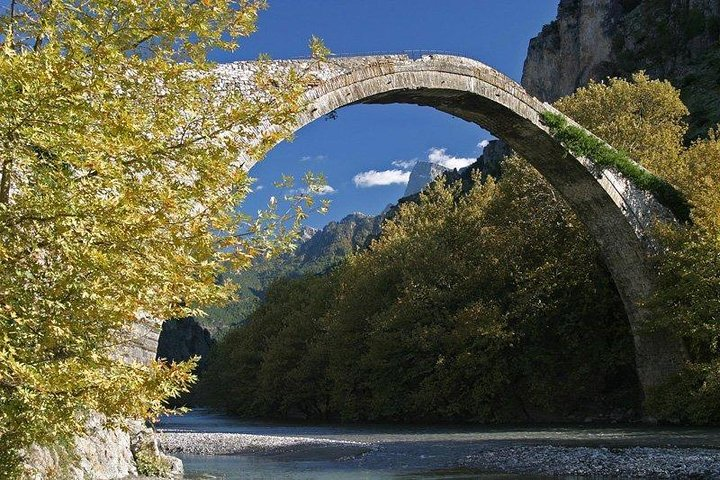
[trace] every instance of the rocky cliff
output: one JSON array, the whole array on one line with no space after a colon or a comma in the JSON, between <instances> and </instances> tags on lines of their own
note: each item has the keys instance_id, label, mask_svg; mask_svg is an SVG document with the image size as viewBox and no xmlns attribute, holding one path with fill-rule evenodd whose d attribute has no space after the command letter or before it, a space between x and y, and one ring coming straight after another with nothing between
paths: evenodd
<instances>
[{"instance_id":1,"label":"rocky cliff","mask_svg":"<svg viewBox=\"0 0 720 480\"><path fill-rule=\"evenodd\" d=\"M406 189L403 195L404 197L418 193L427 185L440 175L449 170L441 165L435 163L425 162L418 162L412 169Z\"/></svg>"},{"instance_id":2,"label":"rocky cliff","mask_svg":"<svg viewBox=\"0 0 720 480\"><path fill-rule=\"evenodd\" d=\"M609 76L626 76L638 70L645 70L651 77L669 80L682 91L682 98L691 111L690 124L692 137L705 134L708 129L720 121L720 91L717 87L720 81L720 0L560 0L557 19L544 27L539 35L531 40L524 68L522 83L528 92L545 101L553 101L572 92L592 79L601 80Z\"/></svg>"},{"instance_id":3,"label":"rocky cliff","mask_svg":"<svg viewBox=\"0 0 720 480\"><path fill-rule=\"evenodd\" d=\"M101 415L91 415L87 423L86 435L77 437L69 444L46 447L34 446L27 452L23 480L114 480L134 477L142 473L150 459L156 465L162 465L168 478L180 478L183 473L183 465L179 459L163 454L159 449L154 432L145 426L144 422L136 420L129 420L123 429L107 429Z\"/></svg>"},{"instance_id":4,"label":"rocky cliff","mask_svg":"<svg viewBox=\"0 0 720 480\"><path fill-rule=\"evenodd\" d=\"M522 84L529 93L545 101L551 101L573 92L577 87L586 84L590 78L603 78L613 73L615 69L612 63L612 36L617 27L618 13L616 9L621 0L560 0L557 19L544 27L539 35L530 41L523 73Z\"/></svg>"},{"instance_id":5,"label":"rocky cliff","mask_svg":"<svg viewBox=\"0 0 720 480\"><path fill-rule=\"evenodd\" d=\"M196 319L192 317L169 320L163 323L162 330L160 334L158 342L157 355L157 359L164 359L171 362L178 362L186 360L194 356L201 357L198 368L198 370L202 370L204 366L204 362L212 347L214 342L209 331L201 326Z\"/></svg>"}]
</instances>

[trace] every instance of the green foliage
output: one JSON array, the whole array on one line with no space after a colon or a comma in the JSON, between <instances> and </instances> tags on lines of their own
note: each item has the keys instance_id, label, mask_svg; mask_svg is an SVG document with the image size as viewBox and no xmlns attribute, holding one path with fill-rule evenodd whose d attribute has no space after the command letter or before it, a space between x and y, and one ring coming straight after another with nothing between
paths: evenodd
<instances>
[{"instance_id":1,"label":"green foliage","mask_svg":"<svg viewBox=\"0 0 720 480\"><path fill-rule=\"evenodd\" d=\"M267 149L290 134L307 80L300 71L273 79L263 67L255 79L266 95L252 100L233 88L217 89L219 80L206 56L213 49L235 49L239 37L251 34L264 0L142 1L131 0L53 1L13 1L0 12L0 476L6 479L17 466L20 451L33 443L51 443L84 431L86 413L98 410L113 427L127 417L153 417L166 410L165 400L188 388L193 362L178 365L127 363L120 358L132 331L142 323L195 313L197 306L224 301L234 289L214 281L227 264L240 269L248 266L254 257L286 251L297 234L283 225L301 220L312 198L305 194L287 214L271 209L255 220L236 213L252 184L238 158L259 159ZM280 127L250 142L242 135L267 122Z\"/></svg>"},{"instance_id":2,"label":"green foliage","mask_svg":"<svg viewBox=\"0 0 720 480\"><path fill-rule=\"evenodd\" d=\"M680 188L692 209L691 213L692 225L679 226L658 224L655 232L664 244L663 252L655 258L658 275L658 288L647 304L656 310L650 328L661 327L682 336L690 355L690 361L683 373L647 398L647 410L661 419L679 420L697 423L716 422L720 419L720 403L716 402L719 380L717 367L720 354L720 279L717 274L720 269L720 137L715 129L708 132L707 138L697 140L688 146L682 144L688 128L683 119L688 109L680 102L680 92L667 82L650 80L644 73L637 73L629 80L611 79L606 83L593 83L558 102L558 108L616 147L627 151L649 170ZM592 140L587 147L583 133L569 131L566 141L571 145L577 140L579 152L590 152L597 147ZM547 119L563 132L568 128L561 119L552 116ZM610 161L623 161L622 156L612 157Z\"/></svg>"},{"instance_id":3,"label":"green foliage","mask_svg":"<svg viewBox=\"0 0 720 480\"><path fill-rule=\"evenodd\" d=\"M676 422L699 424L720 424L720 359L715 358L712 362L704 363L695 363L687 366L685 370L660 387L651 395L646 403L646 407L649 412L661 419Z\"/></svg>"},{"instance_id":4,"label":"green foliage","mask_svg":"<svg viewBox=\"0 0 720 480\"><path fill-rule=\"evenodd\" d=\"M241 415L362 420L426 421L435 420L518 421L583 415L637 402L631 339L620 301L599 261L598 251L574 216L535 171L516 159L508 164L501 183L477 184L464 196L457 187L437 183L415 203L404 203L395 217L384 224L381 237L330 274L280 282L269 290L267 299L243 326L231 330L213 352L202 389L209 393L209 403Z\"/></svg>"},{"instance_id":5,"label":"green foliage","mask_svg":"<svg viewBox=\"0 0 720 480\"><path fill-rule=\"evenodd\" d=\"M151 448L144 448L137 452L134 457L139 475L164 478L169 477L172 472L172 466L167 458L160 456Z\"/></svg>"},{"instance_id":6,"label":"green foliage","mask_svg":"<svg viewBox=\"0 0 720 480\"><path fill-rule=\"evenodd\" d=\"M665 180L653 174L635 162L626 153L614 149L597 137L588 133L585 129L569 124L565 117L548 111L543 113L542 117L543 121L550 129L553 136L560 141L574 154L588 158L600 167L613 168L629 179L639 188L650 192L681 221L688 221L690 217L690 206L682 193Z\"/></svg>"},{"instance_id":7,"label":"green foliage","mask_svg":"<svg viewBox=\"0 0 720 480\"><path fill-rule=\"evenodd\" d=\"M322 379L322 357L317 356L320 346L313 343L318 332L323 331L318 324L319 317L328 306L327 302L332 291L327 278L311 276L302 279L288 280L276 283L269 291L266 300L244 325L230 330L217 345L210 359L207 372L201 380L199 391L203 401L210 403L217 407L234 410L241 406L244 414L249 416L278 415L303 414L309 417L324 416L323 388L317 385Z\"/></svg>"},{"instance_id":8,"label":"green foliage","mask_svg":"<svg viewBox=\"0 0 720 480\"><path fill-rule=\"evenodd\" d=\"M312 57L318 59L324 59L331 55L331 51L326 47L322 39L314 35L313 35L309 42L309 47Z\"/></svg>"}]
</instances>

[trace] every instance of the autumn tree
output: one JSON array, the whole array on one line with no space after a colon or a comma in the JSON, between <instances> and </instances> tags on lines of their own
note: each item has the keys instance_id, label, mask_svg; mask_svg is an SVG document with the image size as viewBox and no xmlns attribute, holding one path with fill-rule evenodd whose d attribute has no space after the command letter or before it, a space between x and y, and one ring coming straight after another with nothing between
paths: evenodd
<instances>
[{"instance_id":1,"label":"autumn tree","mask_svg":"<svg viewBox=\"0 0 720 480\"><path fill-rule=\"evenodd\" d=\"M232 88L220 88L207 54L212 50L234 50L239 38L252 33L264 0L142 1L11 0L0 15L0 473L4 479L16 474L22 450L32 444L53 442L82 432L88 412L102 412L112 426L126 417L150 417L164 411L164 400L189 385L192 363L178 365L127 363L119 359L130 329L139 322L196 314L197 306L225 300L232 288L214 282L224 265L245 268L254 256L275 252L292 241L292 232L279 227L289 218L274 210L255 220L241 215L236 208L251 188L251 180L242 166L242 159L259 159L269 147L288 135L301 103L304 79L301 71L271 80L262 68L256 79L264 94L248 99ZM249 132L268 122L279 127L250 140ZM313 51L323 50L321 43L313 39ZM294 218L304 216L299 207Z\"/></svg>"},{"instance_id":2,"label":"autumn tree","mask_svg":"<svg viewBox=\"0 0 720 480\"><path fill-rule=\"evenodd\" d=\"M674 183L682 169L680 155L684 151L683 136L687 129L684 119L689 113L680 98L680 92L667 81L652 80L643 72L637 72L631 79L611 78L604 83L594 82L559 100L555 105L558 109L617 149L623 151L646 168Z\"/></svg>"},{"instance_id":3,"label":"autumn tree","mask_svg":"<svg viewBox=\"0 0 720 480\"><path fill-rule=\"evenodd\" d=\"M211 404L244 416L330 418L349 420L435 421L442 420L519 421L547 416L566 418L615 405L637 406L640 391L634 374L632 341L622 305L593 241L572 212L535 170L517 157L506 161L501 181L481 183L479 174L469 191L439 181L426 189L417 202L404 202L368 249L358 252L324 278L311 277L276 283L247 323L232 330L220 342L203 382Z\"/></svg>"},{"instance_id":4,"label":"autumn tree","mask_svg":"<svg viewBox=\"0 0 720 480\"><path fill-rule=\"evenodd\" d=\"M649 406L661 417L701 423L720 422L720 279L717 275L720 270L720 137L717 130L710 131L706 138L696 140L688 146L682 142L688 128L683 118L689 113L680 100L680 92L667 81L650 80L644 73L637 73L630 80L611 79L604 83L593 83L556 103L558 108L617 148L625 151L651 171L665 178L681 190L692 206L691 225L656 225L656 232L664 244L664 251L656 258L659 277L659 286L656 297L648 301L657 309L653 326L663 326L683 336L692 356L692 362L681 377L674 379L650 400Z\"/></svg>"}]
</instances>

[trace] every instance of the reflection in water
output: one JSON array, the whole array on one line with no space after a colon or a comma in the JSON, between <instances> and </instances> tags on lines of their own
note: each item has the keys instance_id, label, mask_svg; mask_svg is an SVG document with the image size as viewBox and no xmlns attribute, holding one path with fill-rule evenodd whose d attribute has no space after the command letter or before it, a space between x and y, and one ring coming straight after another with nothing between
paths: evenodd
<instances>
[{"instance_id":1,"label":"reflection in water","mask_svg":"<svg viewBox=\"0 0 720 480\"><path fill-rule=\"evenodd\" d=\"M336 479L464 479L469 478L492 479L534 479L547 478L535 475L503 475L462 469L465 460L481 452L502 446L541 445L596 446L615 448L634 446L664 447L669 446L720 448L719 430L700 429L633 427L589 428L584 426L495 428L477 427L405 427L378 425L367 426L301 425L242 421L197 410L183 417L163 419L158 429L169 432L209 432L238 433L271 437L305 437L360 442L367 445L294 445L282 450L272 449L244 455L216 456L179 455L185 463L186 478L193 479Z\"/></svg>"}]
</instances>

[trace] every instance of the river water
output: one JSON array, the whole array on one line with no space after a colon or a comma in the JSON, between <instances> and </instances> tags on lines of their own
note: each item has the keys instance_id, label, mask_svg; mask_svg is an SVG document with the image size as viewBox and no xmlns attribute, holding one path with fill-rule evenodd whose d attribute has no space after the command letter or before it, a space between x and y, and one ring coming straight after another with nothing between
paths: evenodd
<instances>
[{"instance_id":1,"label":"river water","mask_svg":"<svg viewBox=\"0 0 720 480\"><path fill-rule=\"evenodd\" d=\"M582 426L538 427L511 427L493 428L477 426L466 427L428 426L405 427L382 425L316 425L244 421L200 410L181 417L163 418L158 426L159 430L172 434L180 432L230 433L253 435L261 439L290 438L298 443L289 448L264 450L260 448L246 454L217 456L177 454L184 462L187 479L319 479L323 480L364 479L534 479L549 478L530 473L512 475L477 469L469 459L515 448L519 450L540 447L602 447L611 452L633 447L676 447L689 451L693 448L709 449L710 454L720 447L720 429L706 429L646 427L609 427L603 428ZM320 440L339 443L318 445L311 441ZM595 475L591 478L619 478ZM551 457L538 462L554 462ZM570 479L578 476L553 477ZM720 464L720 449L717 459Z\"/></svg>"}]
</instances>

